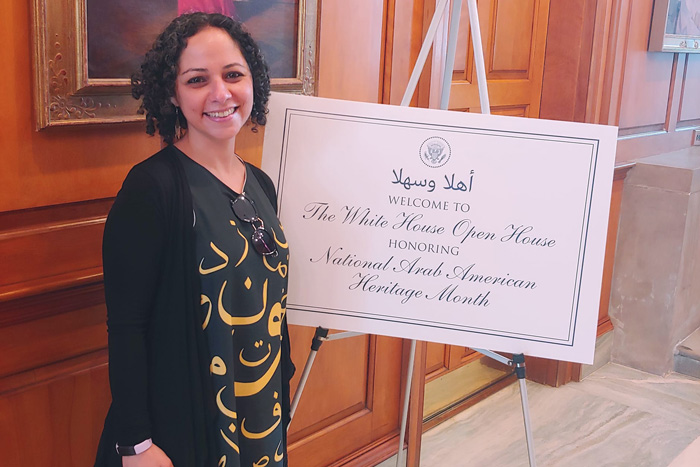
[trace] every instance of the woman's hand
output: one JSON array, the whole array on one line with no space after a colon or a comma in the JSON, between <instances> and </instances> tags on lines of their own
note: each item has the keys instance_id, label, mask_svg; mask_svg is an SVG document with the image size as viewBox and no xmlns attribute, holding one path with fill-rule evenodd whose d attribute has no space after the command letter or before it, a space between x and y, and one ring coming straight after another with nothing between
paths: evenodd
<instances>
[{"instance_id":1,"label":"woman's hand","mask_svg":"<svg viewBox=\"0 0 700 467\"><path fill-rule=\"evenodd\" d=\"M174 467L169 457L157 446L154 444L149 448L140 454L132 456L122 456L122 467Z\"/></svg>"}]
</instances>

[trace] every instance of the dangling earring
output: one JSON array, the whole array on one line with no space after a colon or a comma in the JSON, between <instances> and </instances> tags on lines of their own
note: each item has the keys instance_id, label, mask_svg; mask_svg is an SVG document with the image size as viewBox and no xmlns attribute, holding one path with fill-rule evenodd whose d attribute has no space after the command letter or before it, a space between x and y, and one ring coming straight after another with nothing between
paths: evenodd
<instances>
[{"instance_id":1,"label":"dangling earring","mask_svg":"<svg viewBox=\"0 0 700 467\"><path fill-rule=\"evenodd\" d=\"M176 106L176 111L175 132L175 136L176 140L177 140L181 139L182 135L182 129L180 121L181 116L180 109L180 108Z\"/></svg>"}]
</instances>

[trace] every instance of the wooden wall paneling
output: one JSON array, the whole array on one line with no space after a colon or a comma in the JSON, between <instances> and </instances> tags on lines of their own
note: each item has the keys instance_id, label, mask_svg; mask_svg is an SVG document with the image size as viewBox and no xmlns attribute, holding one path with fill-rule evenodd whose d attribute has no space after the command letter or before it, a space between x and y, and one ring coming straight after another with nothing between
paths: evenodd
<instances>
[{"instance_id":1,"label":"wooden wall paneling","mask_svg":"<svg viewBox=\"0 0 700 467\"><path fill-rule=\"evenodd\" d=\"M578 73L575 78L576 85L574 97L573 112L569 120L579 122L586 122L586 116L589 80L591 71L593 48L593 37L595 23L596 0L587 0L582 11L582 18L581 33L579 37L578 55L581 57L581 62L579 62ZM550 25L554 24L550 19Z\"/></svg>"},{"instance_id":2,"label":"wooden wall paneling","mask_svg":"<svg viewBox=\"0 0 700 467\"><path fill-rule=\"evenodd\" d=\"M0 392L0 415L2 430L7 430L7 436L0 436L0 446L3 466L12 467L39 465L62 467L88 466L93 464L101 430L109 403L108 378L107 364L105 363L89 369L61 374L18 391Z\"/></svg>"},{"instance_id":3,"label":"wooden wall paneling","mask_svg":"<svg viewBox=\"0 0 700 467\"><path fill-rule=\"evenodd\" d=\"M623 77L619 121L621 135L639 132L663 130L667 121L667 115L673 89L674 54L664 53L649 53L647 50L653 3L652 1L636 1L631 3L628 18L628 41L624 44L626 51L626 63Z\"/></svg>"},{"instance_id":4,"label":"wooden wall paneling","mask_svg":"<svg viewBox=\"0 0 700 467\"><path fill-rule=\"evenodd\" d=\"M700 55L696 54L681 54L681 60L685 59L683 82L678 115L678 127L694 126L700 126Z\"/></svg>"},{"instance_id":5,"label":"wooden wall paneling","mask_svg":"<svg viewBox=\"0 0 700 467\"><path fill-rule=\"evenodd\" d=\"M680 54L673 54L672 60L671 79L669 84L668 103L663 128L666 134L673 134L677 132L678 128L677 122L681 104L681 99L683 92L685 77L685 60L679 60Z\"/></svg>"},{"instance_id":6,"label":"wooden wall paneling","mask_svg":"<svg viewBox=\"0 0 700 467\"><path fill-rule=\"evenodd\" d=\"M111 205L111 200L97 200L87 202L70 204L5 213L0 213L0 255L3 259L0 271L0 301L17 296L20 289L27 289L24 293L37 293L50 290L63 283L84 274L86 270L99 275L101 268L101 247L102 233L107 213Z\"/></svg>"},{"instance_id":7,"label":"wooden wall paneling","mask_svg":"<svg viewBox=\"0 0 700 467\"><path fill-rule=\"evenodd\" d=\"M261 165L263 145L265 131L265 127L258 127L255 132L251 131L252 128L249 123L236 137L236 153L242 157L246 161L258 167Z\"/></svg>"},{"instance_id":8,"label":"wooden wall paneling","mask_svg":"<svg viewBox=\"0 0 700 467\"><path fill-rule=\"evenodd\" d=\"M381 99L382 56L384 44L382 36L384 20L384 0L369 0L355 1L351 3L339 0L326 0L321 3L319 34L321 43L318 54L318 96L369 102L377 102Z\"/></svg>"},{"instance_id":9,"label":"wooden wall paneling","mask_svg":"<svg viewBox=\"0 0 700 467\"><path fill-rule=\"evenodd\" d=\"M104 304L104 294L101 282L102 274L101 267L87 270L64 274L60 276L61 280L54 281L55 277L49 282L39 281L21 284L15 289L5 287L6 292L0 293L0 328L11 325L35 320L44 317L61 314L75 309L75 304L78 300L82 307L100 305Z\"/></svg>"},{"instance_id":10,"label":"wooden wall paneling","mask_svg":"<svg viewBox=\"0 0 700 467\"><path fill-rule=\"evenodd\" d=\"M106 327L106 312L102 304L83 308L31 321L0 328L0 362L0 378L27 371L46 365L105 348L107 344Z\"/></svg>"},{"instance_id":11,"label":"wooden wall paneling","mask_svg":"<svg viewBox=\"0 0 700 467\"><path fill-rule=\"evenodd\" d=\"M617 16L616 2L609 0L595 1L595 11L592 38L590 74L587 80L587 85L585 113L585 122L606 124L608 121L611 96L611 90L613 83L613 71L615 67L615 61L618 51L615 47L617 43L617 28L613 27L613 18Z\"/></svg>"},{"instance_id":12,"label":"wooden wall paneling","mask_svg":"<svg viewBox=\"0 0 700 467\"><path fill-rule=\"evenodd\" d=\"M99 367L106 367L108 363L108 352L105 347L96 351L60 361L19 373L4 377L0 379L0 396L6 396L28 390L32 387L45 384ZM107 411L107 404L104 411L96 416L104 421L104 416ZM111 399L108 387L107 390L102 392L107 400Z\"/></svg>"},{"instance_id":13,"label":"wooden wall paneling","mask_svg":"<svg viewBox=\"0 0 700 467\"><path fill-rule=\"evenodd\" d=\"M599 5L608 7L603 14L598 10L594 41L595 46L604 48L606 53L595 56L599 61L599 66L595 68L597 73L594 77L600 92L600 112L596 119L590 122L614 125L618 125L621 102L622 86L625 67L631 9L629 0L603 0Z\"/></svg>"},{"instance_id":14,"label":"wooden wall paneling","mask_svg":"<svg viewBox=\"0 0 700 467\"><path fill-rule=\"evenodd\" d=\"M525 360L527 380L554 387L558 387L568 382L573 380L572 375L571 367L577 364L553 360L537 357L526 356Z\"/></svg>"},{"instance_id":15,"label":"wooden wall paneling","mask_svg":"<svg viewBox=\"0 0 700 467\"><path fill-rule=\"evenodd\" d=\"M391 69L391 50L394 42L387 40L393 32L394 26L395 4L396 0L382 0L379 2L381 5L381 33L379 39L379 61L378 92L375 102L380 103L384 103L385 92L384 88L386 82L390 83L391 77L387 71ZM387 67L387 60L390 62ZM390 49L388 52L387 47Z\"/></svg>"},{"instance_id":16,"label":"wooden wall paneling","mask_svg":"<svg viewBox=\"0 0 700 467\"><path fill-rule=\"evenodd\" d=\"M0 447L1 457L4 465L8 467L17 467L21 466L21 452L19 446L19 435L13 419L13 407L11 401L6 398L0 397Z\"/></svg>"},{"instance_id":17,"label":"wooden wall paneling","mask_svg":"<svg viewBox=\"0 0 700 467\"><path fill-rule=\"evenodd\" d=\"M396 0L386 0L385 6L383 43L381 89L381 93L379 102L386 104L390 103L391 99L391 91L393 76L394 58L394 50L397 16L397 11Z\"/></svg>"},{"instance_id":18,"label":"wooden wall paneling","mask_svg":"<svg viewBox=\"0 0 700 467\"><path fill-rule=\"evenodd\" d=\"M672 133L664 132L660 132L652 134L644 134L633 137L618 139L616 162L620 164L633 161L637 159L657 154L676 151L689 147L692 142L692 131L693 127L678 129Z\"/></svg>"},{"instance_id":19,"label":"wooden wall paneling","mask_svg":"<svg viewBox=\"0 0 700 467\"><path fill-rule=\"evenodd\" d=\"M615 170L611 198L604 264L599 309L597 335L599 336L611 330L613 326L609 316L609 306L611 294L612 275L613 273L621 206L624 180L628 172L633 166L633 164L627 164L617 167Z\"/></svg>"},{"instance_id":20,"label":"wooden wall paneling","mask_svg":"<svg viewBox=\"0 0 700 467\"><path fill-rule=\"evenodd\" d=\"M683 85L684 67L684 61L679 59L679 54L673 54L671 74L668 95L668 104L665 115L665 119L662 130L647 132L648 128L642 127L637 129L621 130L621 136L618 140L616 160L618 164L651 155L683 149L690 145L692 140L691 127L677 128L677 117L679 110Z\"/></svg>"},{"instance_id":21,"label":"wooden wall paneling","mask_svg":"<svg viewBox=\"0 0 700 467\"><path fill-rule=\"evenodd\" d=\"M593 29L595 22L596 0L560 0L551 3L543 78L540 114L540 118L558 120L583 122L586 118L586 109L591 58L593 51Z\"/></svg>"},{"instance_id":22,"label":"wooden wall paneling","mask_svg":"<svg viewBox=\"0 0 700 467\"><path fill-rule=\"evenodd\" d=\"M101 240L104 221L112 200L97 200L0 213L0 255L2 259L0 283L0 412L13 434L7 440L13 440L14 449L1 449L8 457L7 463L12 466L36 465L85 466L92 464L110 398L107 376L106 351L107 340L103 289L101 285Z\"/></svg>"},{"instance_id":23,"label":"wooden wall paneling","mask_svg":"<svg viewBox=\"0 0 700 467\"><path fill-rule=\"evenodd\" d=\"M620 125L620 137L618 141L616 161L620 164L651 155L683 149L689 146L692 138L690 130L696 122L690 121L688 126L677 125L683 81L685 61L676 54L647 52L647 41L653 0L604 0L598 2L595 28L586 122Z\"/></svg>"}]
</instances>

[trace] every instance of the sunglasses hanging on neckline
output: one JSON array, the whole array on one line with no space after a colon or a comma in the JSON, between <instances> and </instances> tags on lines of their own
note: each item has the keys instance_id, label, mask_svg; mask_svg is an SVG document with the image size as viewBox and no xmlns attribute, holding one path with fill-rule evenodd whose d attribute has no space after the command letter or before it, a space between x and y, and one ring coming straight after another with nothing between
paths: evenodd
<instances>
[{"instance_id":1,"label":"sunglasses hanging on neckline","mask_svg":"<svg viewBox=\"0 0 700 467\"><path fill-rule=\"evenodd\" d=\"M259 216L253 200L248 198L243 192L234 199L230 200L231 207L234 214L238 219L244 222L249 223L253 226L253 230L251 238L253 246L258 253L264 256L277 256L278 250L272 235L266 230L263 221Z\"/></svg>"}]
</instances>

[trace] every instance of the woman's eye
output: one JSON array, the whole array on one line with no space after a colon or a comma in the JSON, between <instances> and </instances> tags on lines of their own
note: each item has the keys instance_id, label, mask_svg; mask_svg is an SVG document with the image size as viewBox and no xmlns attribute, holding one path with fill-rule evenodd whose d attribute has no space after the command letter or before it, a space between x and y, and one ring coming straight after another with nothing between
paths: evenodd
<instances>
[{"instance_id":1,"label":"woman's eye","mask_svg":"<svg viewBox=\"0 0 700 467\"><path fill-rule=\"evenodd\" d=\"M204 78L200 76L196 76L189 79L188 78L187 84L197 84L202 83L204 82Z\"/></svg>"},{"instance_id":2,"label":"woman's eye","mask_svg":"<svg viewBox=\"0 0 700 467\"><path fill-rule=\"evenodd\" d=\"M241 77L244 75L240 72L236 71L233 71L226 74L227 79L236 79Z\"/></svg>"}]
</instances>

